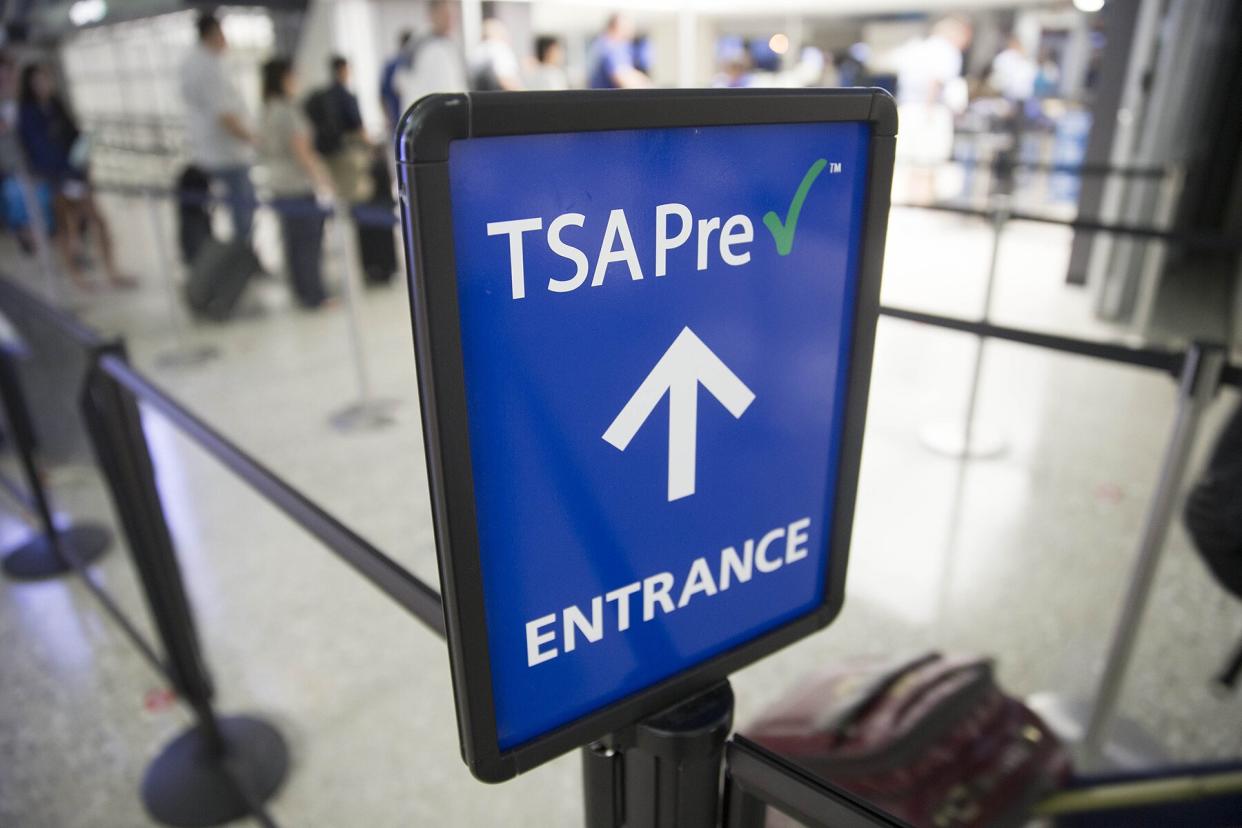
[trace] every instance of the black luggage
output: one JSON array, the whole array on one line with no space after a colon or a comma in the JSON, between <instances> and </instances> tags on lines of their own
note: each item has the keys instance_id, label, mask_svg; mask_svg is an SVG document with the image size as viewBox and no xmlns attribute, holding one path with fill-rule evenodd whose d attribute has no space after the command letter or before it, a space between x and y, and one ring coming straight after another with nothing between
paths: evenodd
<instances>
[{"instance_id":1,"label":"black luggage","mask_svg":"<svg viewBox=\"0 0 1242 828\"><path fill-rule=\"evenodd\" d=\"M209 176L201 169L192 165L186 167L177 182L178 209L178 234L179 246L183 261L187 264L194 262L203 244L213 238L211 219L208 207L210 184Z\"/></svg>"},{"instance_id":2,"label":"black luggage","mask_svg":"<svg viewBox=\"0 0 1242 828\"><path fill-rule=\"evenodd\" d=\"M262 268L248 242L222 242L209 238L202 245L192 263L185 288L185 299L192 312L197 316L215 321L224 321L233 313L249 281Z\"/></svg>"},{"instance_id":3,"label":"black luggage","mask_svg":"<svg viewBox=\"0 0 1242 828\"><path fill-rule=\"evenodd\" d=\"M389 284L397 270L397 264L393 228L395 224L391 179L385 158L377 153L371 167L371 174L374 184L372 197L370 201L356 205L354 213L360 254L365 280L368 285Z\"/></svg>"}]
</instances>

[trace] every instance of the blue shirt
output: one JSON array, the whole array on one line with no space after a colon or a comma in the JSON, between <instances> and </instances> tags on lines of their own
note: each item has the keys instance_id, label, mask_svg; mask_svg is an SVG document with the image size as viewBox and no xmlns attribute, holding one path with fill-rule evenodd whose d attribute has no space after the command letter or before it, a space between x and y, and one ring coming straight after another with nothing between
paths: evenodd
<instances>
[{"instance_id":1,"label":"blue shirt","mask_svg":"<svg viewBox=\"0 0 1242 828\"><path fill-rule=\"evenodd\" d=\"M600 89L619 88L614 78L618 73L634 68L632 48L628 42L618 42L602 36L595 43L593 48L594 54L589 80L589 88Z\"/></svg>"},{"instance_id":2,"label":"blue shirt","mask_svg":"<svg viewBox=\"0 0 1242 828\"><path fill-rule=\"evenodd\" d=\"M380 95L384 109L391 122L395 124L401 115L400 107L401 101L400 96L395 84L395 76L397 72L408 64L408 57L403 53L396 56L385 63L381 74Z\"/></svg>"},{"instance_id":3,"label":"blue shirt","mask_svg":"<svg viewBox=\"0 0 1242 828\"><path fill-rule=\"evenodd\" d=\"M63 103L57 99L52 101L45 107L30 101L21 104L19 112L19 134L32 173L39 177L51 180L58 180L76 174L69 159L71 149L79 134Z\"/></svg>"}]
</instances>

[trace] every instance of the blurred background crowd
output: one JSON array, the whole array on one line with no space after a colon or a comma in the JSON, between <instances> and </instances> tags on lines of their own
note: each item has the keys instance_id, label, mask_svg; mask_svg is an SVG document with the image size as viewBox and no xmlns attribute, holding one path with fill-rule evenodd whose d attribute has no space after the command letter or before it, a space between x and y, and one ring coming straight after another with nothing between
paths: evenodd
<instances>
[{"instance_id":1,"label":"blurred background crowd","mask_svg":"<svg viewBox=\"0 0 1242 828\"><path fill-rule=\"evenodd\" d=\"M756 4L671 8L645 4L612 10L593 3L505 2L344 2L186 9L182 3L108 4L100 0L36 6L10 24L8 46L0 58L0 175L4 175L4 222L29 251L32 221L42 220L54 240L60 263L79 289L91 289L90 266L97 261L110 286L130 288L135 280L115 266L107 223L90 186L178 186L180 193L214 194L228 203L233 238L250 238L256 197L288 208L280 216L281 252L297 302L310 309L332 300L317 270L323 221L297 205L370 202L391 206L390 138L400 114L421 96L434 92L671 86L762 87L879 86L896 95L901 107L900 172L895 195L919 201L986 196L1016 184L987 173L994 158L1072 165L1084 160L1105 35L1096 15L1100 0L1036 4L979 4L960 12L808 8L797 13L769 14ZM1054 209L1073 210L1080 180L1071 174L1033 177L1020 195ZM182 257L192 261L210 220L190 208L181 215ZM386 270L390 242L373 234L358 243ZM29 203L42 203L45 216L28 216Z\"/></svg>"}]
</instances>

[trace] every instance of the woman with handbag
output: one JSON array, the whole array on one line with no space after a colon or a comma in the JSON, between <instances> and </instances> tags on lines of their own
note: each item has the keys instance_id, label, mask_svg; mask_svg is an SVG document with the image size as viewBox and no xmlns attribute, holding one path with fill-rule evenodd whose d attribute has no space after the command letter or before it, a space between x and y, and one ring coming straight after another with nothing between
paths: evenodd
<instances>
[{"instance_id":1,"label":"woman with handbag","mask_svg":"<svg viewBox=\"0 0 1242 828\"><path fill-rule=\"evenodd\" d=\"M58 92L53 74L45 65L35 63L25 66L21 76L19 98L18 131L32 176L46 183L51 193L55 223L54 233L67 273L81 289L92 289L82 269L84 249L83 228L88 226L98 241L107 278L114 287L129 288L135 285L134 280L120 273L115 262L109 228L94 200L87 173L88 142L79 130Z\"/></svg>"}]
</instances>

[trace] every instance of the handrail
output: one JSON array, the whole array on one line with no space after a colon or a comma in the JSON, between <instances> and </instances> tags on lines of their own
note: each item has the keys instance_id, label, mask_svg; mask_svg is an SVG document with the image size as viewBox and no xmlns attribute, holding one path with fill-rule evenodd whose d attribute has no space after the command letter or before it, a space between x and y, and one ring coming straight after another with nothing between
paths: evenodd
<instances>
[{"instance_id":1,"label":"handrail","mask_svg":"<svg viewBox=\"0 0 1242 828\"><path fill-rule=\"evenodd\" d=\"M1176 375L1182 370L1186 356L1185 352L1152 346L1133 347L1121 344L1073 337L1000 325L985 321L940 315L911 309L883 305L878 309L881 316L977 335L982 338L998 339L1101 360L1157 370ZM1225 363L1219 379L1221 384L1242 388L1242 364Z\"/></svg>"},{"instance_id":2,"label":"handrail","mask_svg":"<svg viewBox=\"0 0 1242 828\"><path fill-rule=\"evenodd\" d=\"M1069 219L1032 212L1017 211L1005 208L1003 212L1007 220L1048 224L1067 227L1079 231L1099 232L1166 242L1200 249L1232 252L1242 250L1242 239L1207 233L1173 232L1150 226L1105 223L1097 220L1076 218ZM180 204L211 205L227 205L228 199L208 194L183 193L171 188L142 185L109 184L96 187L96 191L133 196L147 196L170 200ZM1001 210L947 202L917 203L893 203L892 208L925 210L992 219ZM396 225L395 208L361 202L348 204L348 209L355 221L364 225ZM252 206L269 208L277 212L296 213L318 212L326 216L334 212L326 207L308 207L279 204L256 198Z\"/></svg>"},{"instance_id":3,"label":"handrail","mask_svg":"<svg viewBox=\"0 0 1242 828\"><path fill-rule=\"evenodd\" d=\"M881 306L879 311L882 316L973 334L981 337L1005 340L1047 349L1158 370L1175 375L1180 370L1184 359L1183 352L1154 347L1133 347L1113 343L1089 340L999 325L989 322L965 319L890 306Z\"/></svg>"},{"instance_id":4,"label":"handrail","mask_svg":"<svg viewBox=\"0 0 1242 828\"><path fill-rule=\"evenodd\" d=\"M375 586L441 637L446 635L441 595L437 591L368 542L282 478L228 440L119 358L109 355L100 360L100 368L139 400L152 406L183 433L222 463L351 566Z\"/></svg>"},{"instance_id":5,"label":"handrail","mask_svg":"<svg viewBox=\"0 0 1242 828\"><path fill-rule=\"evenodd\" d=\"M920 161L908 159L898 161L898 166L921 168L937 168L957 165L966 167L989 168L995 171L1021 169L1044 173L1058 173L1082 176L1103 177L1111 176L1137 178L1161 178L1173 172L1173 167L1124 167L1101 163L1079 163L1028 161L1006 158L1001 154L989 159L954 158L938 161Z\"/></svg>"},{"instance_id":6,"label":"handrail","mask_svg":"<svg viewBox=\"0 0 1242 828\"><path fill-rule=\"evenodd\" d=\"M1004 209L979 207L949 202L916 203L912 202L896 202L891 207L903 209L915 209L956 214L992 220L998 212L1003 212L1007 220L1047 224L1067 227L1076 231L1097 232L1156 240L1200 249L1226 251L1242 251L1242 239L1217 234L1176 232L1148 226L1106 223L1097 220L1077 218L1069 219L1037 213Z\"/></svg>"}]
</instances>

